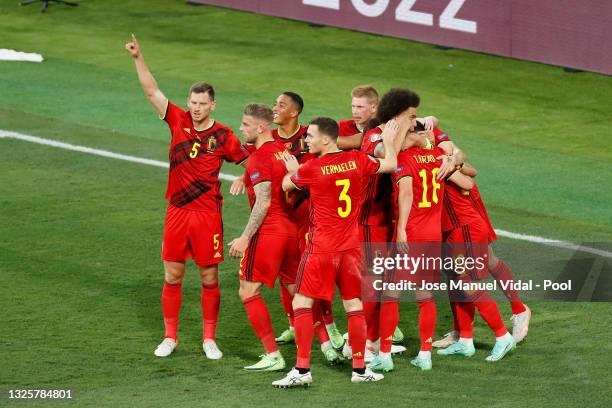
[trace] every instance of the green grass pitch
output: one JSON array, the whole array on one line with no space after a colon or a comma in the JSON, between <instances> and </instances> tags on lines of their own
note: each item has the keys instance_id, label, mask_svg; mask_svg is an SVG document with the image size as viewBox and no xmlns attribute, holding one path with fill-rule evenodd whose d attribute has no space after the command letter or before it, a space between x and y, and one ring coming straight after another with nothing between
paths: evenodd
<instances>
[{"instance_id":1,"label":"green grass pitch","mask_svg":"<svg viewBox=\"0 0 612 408\"><path fill-rule=\"evenodd\" d=\"M271 102L283 90L295 90L306 99L304 121L323 114L339 118L349 117L350 88L368 82L383 90L393 86L410 86L422 96L421 114L438 115L444 127L480 170L478 181L495 226L505 230L575 242L611 242L612 224L610 177L612 170L611 77L587 73L569 74L556 67L455 50L441 51L429 45L215 8L188 6L179 0L81 1L78 9L53 5L44 15L35 7L20 7L13 1L0 1L0 47L43 53L46 59L42 64L0 61L0 128L141 157L166 160L169 133L141 92L130 56L122 49L132 31L138 35L146 60L168 98L183 104L189 84L203 79L216 85L219 100L215 118L237 129L243 105L249 102ZM170 359L156 359L151 352L163 336L160 299L163 276L159 253L163 225L166 172L160 168L114 160L3 138L0 142L0 306L3 313L0 346L0 388L73 388L76 400L66 405L119 407L317 405L323 406L370 405L436 407L610 407L611 304L533 302L534 317L528 338L511 356L496 365L483 362L494 340L481 321L476 326L477 355L470 359L434 359L434 370L424 374L410 368L406 355L396 359L396 370L381 384L351 385L349 366L327 367L316 345L313 349L314 386L307 390L274 390L269 384L281 375L242 372L241 367L255 361L262 350L248 322L238 295L238 261L228 259L221 266L222 301L218 335L225 358L209 362L201 353L201 321L199 283L192 264L184 286L179 348ZM226 243L239 234L249 214L246 197L230 198L226 182L224 211ZM401 304L401 323L410 356L417 351L416 305ZM265 290L276 333L286 325L276 291ZM451 324L447 305L439 304L438 336ZM529 269L530 261L517 252L505 254L512 267ZM570 250L541 249L560 262L572 257ZM290 365L295 360L294 346L280 347ZM347 327L339 303L335 313L340 327ZM511 313L506 303L499 304L505 317ZM226 166L224 172L237 174L238 168ZM2 399L2 405L19 405Z\"/></svg>"}]
</instances>

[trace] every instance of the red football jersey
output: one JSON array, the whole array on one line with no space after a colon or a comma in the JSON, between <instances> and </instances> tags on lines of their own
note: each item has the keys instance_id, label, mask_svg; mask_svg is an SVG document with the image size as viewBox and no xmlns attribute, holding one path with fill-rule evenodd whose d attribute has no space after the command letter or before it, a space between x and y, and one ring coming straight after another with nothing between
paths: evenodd
<instances>
[{"instance_id":1,"label":"red football jersey","mask_svg":"<svg viewBox=\"0 0 612 408\"><path fill-rule=\"evenodd\" d=\"M222 198L218 176L224 160L236 163L240 163L248 157L248 153L230 128L214 121L208 129L199 132L194 129L190 114L169 101L166 113L163 119L167 122L172 134L169 153L170 167L166 198L174 206L191 210L221 212Z\"/></svg>"},{"instance_id":2,"label":"red football jersey","mask_svg":"<svg viewBox=\"0 0 612 408\"><path fill-rule=\"evenodd\" d=\"M482 222L482 218L475 208L471 199L471 191L463 190L454 183L450 182L446 184L445 193L443 197L442 228L442 232L447 232L465 225L469 225L475 223Z\"/></svg>"},{"instance_id":3,"label":"red football jersey","mask_svg":"<svg viewBox=\"0 0 612 408\"><path fill-rule=\"evenodd\" d=\"M351 120L341 120L338 122L339 128L339 135L340 137L347 136L351 136L356 134L361 133L353 119L349 119Z\"/></svg>"},{"instance_id":4,"label":"red football jersey","mask_svg":"<svg viewBox=\"0 0 612 408\"><path fill-rule=\"evenodd\" d=\"M389 226L394 218L393 215L393 184L391 174L376 174L370 178L363 192L363 200L361 208L360 223L364 225L379 226ZM378 127L367 131L362 140L361 151L366 154L374 157L374 151L377 145L382 142L382 130Z\"/></svg>"},{"instance_id":5,"label":"red football jersey","mask_svg":"<svg viewBox=\"0 0 612 408\"><path fill-rule=\"evenodd\" d=\"M283 145L275 141L270 141L263 144L251 154L247 163L245 182L251 208L255 205L256 198L254 186L262 182L271 182L271 203L266 216L258 231L260 234L297 236L297 228L294 222L290 219L291 213L291 207L282 188L282 181L287 172L282 158L282 154L285 150Z\"/></svg>"},{"instance_id":6,"label":"red football jersey","mask_svg":"<svg viewBox=\"0 0 612 408\"><path fill-rule=\"evenodd\" d=\"M305 140L307 132L308 126L301 124L294 134L288 137L279 136L278 129L272 131L273 138L283 144L288 151L297 158L298 162L302 164L316 157L317 156L309 152ZM302 191L297 190L287 193L293 210L292 217L297 224L307 228L309 223L309 195L307 191Z\"/></svg>"},{"instance_id":7,"label":"red football jersey","mask_svg":"<svg viewBox=\"0 0 612 408\"><path fill-rule=\"evenodd\" d=\"M444 153L441 148L427 149L419 147L413 147L398 153L398 164L394 176L396 186L403 177L408 176L412 177L413 199L409 217L406 227L408 242L441 242L441 234L442 201L444 196L445 180L436 180L442 161L436 158Z\"/></svg>"},{"instance_id":8,"label":"red football jersey","mask_svg":"<svg viewBox=\"0 0 612 408\"><path fill-rule=\"evenodd\" d=\"M492 242L497 240L497 236L490 220L485 206L480 193L477 186L475 184L470 193L469 197L472 204L481 217L486 223L488 227L489 235L489 240Z\"/></svg>"},{"instance_id":9,"label":"red football jersey","mask_svg":"<svg viewBox=\"0 0 612 408\"><path fill-rule=\"evenodd\" d=\"M360 201L363 185L367 183L369 177L377 172L380 166L380 161L355 150L350 151L329 153L305 163L291 179L297 188L310 191L312 227L309 234L309 250L313 253L322 253L337 252L359 247L361 243L358 225L358 205Z\"/></svg>"},{"instance_id":10,"label":"red football jersey","mask_svg":"<svg viewBox=\"0 0 612 408\"><path fill-rule=\"evenodd\" d=\"M433 129L435 144L436 146L445 141L449 141L451 140L449 136L444 132L435 126Z\"/></svg>"}]
</instances>

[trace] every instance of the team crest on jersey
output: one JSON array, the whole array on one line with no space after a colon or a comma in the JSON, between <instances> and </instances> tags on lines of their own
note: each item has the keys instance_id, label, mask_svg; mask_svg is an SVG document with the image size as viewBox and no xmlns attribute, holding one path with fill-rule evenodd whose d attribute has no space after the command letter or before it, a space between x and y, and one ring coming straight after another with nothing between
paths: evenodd
<instances>
[{"instance_id":1,"label":"team crest on jersey","mask_svg":"<svg viewBox=\"0 0 612 408\"><path fill-rule=\"evenodd\" d=\"M378 133L376 133L372 135L370 139L372 143L382 140L382 135Z\"/></svg>"},{"instance_id":2,"label":"team crest on jersey","mask_svg":"<svg viewBox=\"0 0 612 408\"><path fill-rule=\"evenodd\" d=\"M254 172L256 173L251 174L250 178L251 180L252 181L258 178L259 176L260 178L260 173L258 172Z\"/></svg>"},{"instance_id":3,"label":"team crest on jersey","mask_svg":"<svg viewBox=\"0 0 612 408\"><path fill-rule=\"evenodd\" d=\"M208 151L212 151L214 148L216 144L216 138L213 136L211 136L210 138L209 136L207 148Z\"/></svg>"},{"instance_id":4,"label":"team crest on jersey","mask_svg":"<svg viewBox=\"0 0 612 408\"><path fill-rule=\"evenodd\" d=\"M400 166L395 169L395 173L401 173L399 172L403 171L404 167L402 166Z\"/></svg>"}]
</instances>

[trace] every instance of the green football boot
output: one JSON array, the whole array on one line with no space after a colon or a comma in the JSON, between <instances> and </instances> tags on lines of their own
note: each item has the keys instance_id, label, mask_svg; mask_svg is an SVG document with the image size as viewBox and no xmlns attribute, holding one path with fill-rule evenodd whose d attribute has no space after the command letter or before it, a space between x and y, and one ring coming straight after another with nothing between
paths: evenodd
<instances>
[{"instance_id":1,"label":"green football boot","mask_svg":"<svg viewBox=\"0 0 612 408\"><path fill-rule=\"evenodd\" d=\"M419 358L418 356L416 357L410 361L410 364L416 367L421 368L421 370L431 370L432 368L432 360L430 359Z\"/></svg>"},{"instance_id":2,"label":"green football boot","mask_svg":"<svg viewBox=\"0 0 612 408\"><path fill-rule=\"evenodd\" d=\"M337 328L338 327L333 326L330 330L328 327L327 332L331 342L334 349L339 350L344 346L345 341L342 335Z\"/></svg>"},{"instance_id":3,"label":"green football boot","mask_svg":"<svg viewBox=\"0 0 612 408\"><path fill-rule=\"evenodd\" d=\"M394 364L391 355L386 358L382 358L378 356L374 357L374 359L366 366L372 370L372 371L380 373L384 373L392 371L394 368Z\"/></svg>"},{"instance_id":4,"label":"green football boot","mask_svg":"<svg viewBox=\"0 0 612 408\"><path fill-rule=\"evenodd\" d=\"M468 346L461 343L457 341L453 343L453 344L446 348L437 350L437 354L446 356L455 355L470 357L475 354L475 349L473 344Z\"/></svg>"},{"instance_id":5,"label":"green football boot","mask_svg":"<svg viewBox=\"0 0 612 408\"><path fill-rule=\"evenodd\" d=\"M402 343L404 339L404 335L400 328L399 327L396 327L393 335L393 344L397 344Z\"/></svg>"},{"instance_id":6,"label":"green football boot","mask_svg":"<svg viewBox=\"0 0 612 408\"><path fill-rule=\"evenodd\" d=\"M500 360L508 353L516 348L516 342L512 336L508 334L508 335L504 336L504 339L496 341L491 353L485 360L488 362L495 362Z\"/></svg>"},{"instance_id":7,"label":"green football boot","mask_svg":"<svg viewBox=\"0 0 612 408\"><path fill-rule=\"evenodd\" d=\"M295 337L295 333L293 329L289 328L282 332L279 336L275 338L275 341L279 344L285 344L294 342Z\"/></svg>"},{"instance_id":8,"label":"green football boot","mask_svg":"<svg viewBox=\"0 0 612 408\"><path fill-rule=\"evenodd\" d=\"M257 363L249 366L244 367L245 371L259 372L278 371L285 369L285 362L282 356L276 357L272 357L266 354L260 356L261 360Z\"/></svg>"}]
</instances>

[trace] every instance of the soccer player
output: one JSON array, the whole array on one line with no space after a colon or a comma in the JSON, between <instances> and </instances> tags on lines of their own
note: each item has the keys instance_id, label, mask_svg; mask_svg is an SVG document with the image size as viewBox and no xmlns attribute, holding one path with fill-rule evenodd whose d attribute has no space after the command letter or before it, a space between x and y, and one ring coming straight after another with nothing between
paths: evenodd
<instances>
[{"instance_id":1,"label":"soccer player","mask_svg":"<svg viewBox=\"0 0 612 408\"><path fill-rule=\"evenodd\" d=\"M339 121L339 136L338 145L341 149L346 150L350 148L358 148L361 143L361 134L364 130L368 122L375 117L378 103L379 95L376 89L369 85L361 85L354 88L351 92L351 103L352 119L344 120Z\"/></svg>"},{"instance_id":2,"label":"soccer player","mask_svg":"<svg viewBox=\"0 0 612 408\"><path fill-rule=\"evenodd\" d=\"M337 146L338 124L331 118L318 118L312 121L308 129L307 141L310 152L320 156L299 167L297 160L292 156L286 156L288 174L283 181L283 188L287 191L294 189L307 189L310 193L313 224L307 249L303 255L298 273L293 304L295 319L295 339L297 346L297 364L285 377L272 383L278 387L290 387L308 385L313 381L310 371L310 353L313 334L313 320L312 307L316 299L332 300L336 282L348 317L349 339L353 349L353 367L352 382L379 381L385 377L365 368L364 358L366 335L366 326L361 303L361 251L358 230L358 209L355 205L359 202L362 189L370 175L393 171L397 164L393 143L399 127L394 121L389 124L382 138L387 152L385 159L376 159L357 151L342 152Z\"/></svg>"},{"instance_id":3,"label":"soccer player","mask_svg":"<svg viewBox=\"0 0 612 408\"><path fill-rule=\"evenodd\" d=\"M352 119L339 121L339 133L338 146L345 151L354 148L374 156L373 148L381 142L380 135L381 130L371 129L372 134L366 135L373 140L366 144L363 134L367 126L376 116L379 99L379 93L375 88L369 85L355 86L351 92L351 105ZM380 175L371 178L365 193L369 194L361 206L363 212L360 227L362 242L388 242L391 236L388 232L391 228L391 220L381 224L382 219L387 218L389 214L388 209L391 198L384 195L391 189L390 177L386 175ZM366 356L366 361L370 361L378 348L379 330L379 315L380 311L378 302L363 302L368 330ZM396 326L393 336L393 342L398 343L402 341L404 336L400 329ZM342 353L348 358L352 353L350 345L346 343ZM405 352L404 346L395 346L394 352ZM378 190L379 185L387 188ZM368 256L369 249L364 256Z\"/></svg>"},{"instance_id":4,"label":"soccer player","mask_svg":"<svg viewBox=\"0 0 612 408\"><path fill-rule=\"evenodd\" d=\"M498 282L503 283L514 280L512 273L505 263L495 255L491 243L497 240L497 236L488 216L485 206L483 202L477 184L474 187L467 196L469 203L472 208L484 222L487 230L488 254L488 270ZM511 321L513 325L512 336L517 343L521 342L527 335L531 316L531 311L521 300L520 296L516 290L509 286L505 288L502 284L502 288L509 301L512 312ZM439 348L447 348L460 339L460 330L457 309L457 302L451 301L451 309L453 313L454 321L454 328L441 339L434 341L433 346ZM471 177L475 177L478 171L471 165L466 164L460 169L463 173Z\"/></svg>"},{"instance_id":5,"label":"soccer player","mask_svg":"<svg viewBox=\"0 0 612 408\"><path fill-rule=\"evenodd\" d=\"M505 326L496 303L486 290L472 290L468 291L449 291L451 298L451 307L460 333L459 339L446 348L437 351L439 355L460 355L470 357L475 353L473 341L473 323L476 308L496 337L496 343L486 361L492 362L501 360L505 355L516 347L516 342ZM487 259L489 235L487 224L474 207L470 198L471 192L462 189L453 183L448 183L443 198L442 229L447 255L455 258ZM467 283L484 279L488 271L486 265L480 267L462 267L447 272L451 280L461 281Z\"/></svg>"},{"instance_id":6,"label":"soccer player","mask_svg":"<svg viewBox=\"0 0 612 408\"><path fill-rule=\"evenodd\" d=\"M406 139L403 151L398 154L398 164L395 174L397 189L397 220L395 241L400 249L405 250L405 245L410 242L408 251L411 257L423 256L434 258L440 256L442 199L447 179L469 191L473 185L472 180L459 172L455 172L445 179L438 180L436 176L442 166L444 151L438 147L431 148L431 143L417 132L411 132ZM416 290L416 297L419 308L419 331L421 346L417 357L411 360L411 364L424 370L432 369L431 354L431 345L436 323L436 306L431 292L426 290ZM432 282L438 279L439 271L434 268L422 268L413 275L417 282L425 281ZM379 354L378 359L371 364L377 363L380 371L393 366L390 356ZM403 90L396 90L393 96L397 101L395 105L405 104L410 107L406 101L410 96ZM416 119L416 108L411 108L407 111L411 117Z\"/></svg>"},{"instance_id":7,"label":"soccer player","mask_svg":"<svg viewBox=\"0 0 612 408\"><path fill-rule=\"evenodd\" d=\"M254 144L255 150L249 158L246 170L246 183L251 209L251 214L242 234L230 243L230 256L242 258L240 265L240 282L239 295L245 307L250 324L261 341L266 352L258 363L243 368L248 371L274 371L284 369L285 363L275 340L268 309L260 293L263 284L273 288L277 277L292 293L299 260L297 233L297 227L291 218L291 209L282 187L282 180L286 173L283 157L285 146L274 140L270 128L273 118L272 110L268 106L261 104L248 104L245 109L240 130L244 136L245 142Z\"/></svg>"},{"instance_id":8,"label":"soccer player","mask_svg":"<svg viewBox=\"0 0 612 408\"><path fill-rule=\"evenodd\" d=\"M211 113L216 107L214 87L205 83L194 84L189 91L187 111L170 102L160 90L145 62L136 38L132 33L132 41L126 44L126 48L133 58L140 83L147 97L161 118L166 121L171 131L169 176L166 197L168 201L161 256L164 264L165 278L161 297L165 329L165 338L153 353L159 357L169 356L177 346L178 340L177 336L179 312L182 298L182 284L185 274L185 263L191 256L198 266L202 285L201 300L203 319L203 351L209 359L221 359L222 353L214 340L219 311L220 295L218 280L218 265L223 259L223 231L221 214L222 198L218 176L223 160L241 164L249 156L231 129L211 119Z\"/></svg>"}]
</instances>

